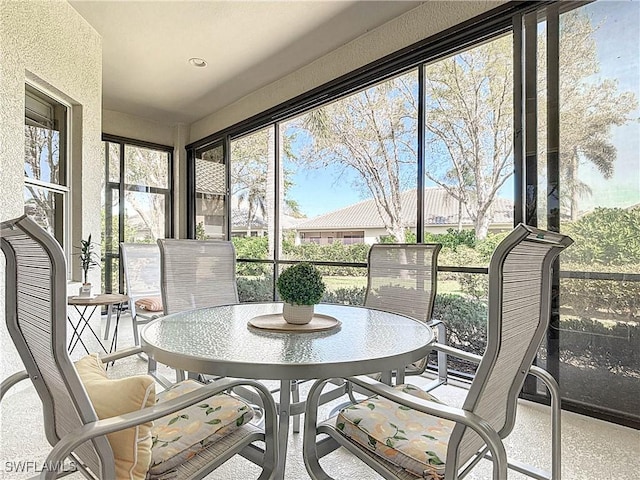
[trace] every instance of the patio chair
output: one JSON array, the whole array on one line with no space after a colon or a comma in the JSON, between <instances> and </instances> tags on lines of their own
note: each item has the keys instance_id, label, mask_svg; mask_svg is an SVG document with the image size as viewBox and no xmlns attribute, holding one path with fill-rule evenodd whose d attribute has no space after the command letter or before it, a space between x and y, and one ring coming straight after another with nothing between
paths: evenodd
<instances>
[{"instance_id":1,"label":"patio chair","mask_svg":"<svg viewBox=\"0 0 640 480\"><path fill-rule=\"evenodd\" d=\"M227 241L208 240L172 239L158 239L161 262L161 292L165 315L192 309L239 303L236 280L236 259L235 250L232 243Z\"/></svg>"},{"instance_id":2,"label":"patio chair","mask_svg":"<svg viewBox=\"0 0 640 480\"><path fill-rule=\"evenodd\" d=\"M30 378L42 402L46 438L52 446L40 479L56 479L66 458L72 460L63 467L73 466L87 477L108 480L119 478L160 478L201 479L229 459L239 453L262 465L261 479L272 478L277 455L275 404L267 389L255 381L225 380L205 386L191 380L176 385L155 399L155 385L151 376L141 375L114 380L107 378L102 364L141 352L139 347L101 357L90 355L73 364L67 353L66 270L64 254L58 243L32 220L24 216L0 224L0 245L6 259L6 327L27 370L10 376L0 385L0 398L17 382ZM254 414L247 404L222 392L239 385L251 386L258 392L265 407L264 430L247 421ZM254 442L264 442L264 452L258 449ZM200 422L195 430L195 418ZM184 419L191 419L187 427Z\"/></svg>"},{"instance_id":3,"label":"patio chair","mask_svg":"<svg viewBox=\"0 0 640 480\"><path fill-rule=\"evenodd\" d=\"M370 307L405 315L433 326L436 331L439 344L446 344L446 328L442 322L431 320L437 285L437 262L441 244L375 244L370 247L368 258L368 279L364 305ZM428 390L447 382L446 353L438 352L438 378L430 384ZM406 367L404 372L398 372L398 381L402 383L403 375L420 375L425 371L427 364L427 357Z\"/></svg>"},{"instance_id":4,"label":"patio chair","mask_svg":"<svg viewBox=\"0 0 640 480\"><path fill-rule=\"evenodd\" d=\"M307 469L312 479L331 479L322 469L318 459L342 445L386 479L413 479L450 480L464 477L484 456L493 460L493 480L506 480L507 466L536 479L560 479L560 401L557 383L550 374L532 364L549 324L551 295L551 278L552 264L559 253L573 242L569 237L540 230L520 224L496 247L489 266L489 296L486 353L481 357L442 345L434 345L436 349L480 364L461 409L442 404L429 393L409 384L390 387L367 376L352 377L348 379L360 388L369 390L373 396L358 404L344 408L338 415L317 425L318 399L327 380L319 380L311 387L307 403L303 451ZM552 420L551 442L552 446L551 475L515 461L508 462L502 440L510 434L514 426L518 396L528 372L542 380L550 391ZM318 442L317 435L329 435Z\"/></svg>"},{"instance_id":5,"label":"patio chair","mask_svg":"<svg viewBox=\"0 0 640 480\"><path fill-rule=\"evenodd\" d=\"M140 345L139 338L138 326L162 315L163 311L160 284L160 252L157 244L122 243L120 245L120 258L122 263L125 281L126 292L129 297L129 309L131 314L134 340L134 345Z\"/></svg>"},{"instance_id":6,"label":"patio chair","mask_svg":"<svg viewBox=\"0 0 640 480\"><path fill-rule=\"evenodd\" d=\"M233 244L229 241L181 239L157 239L160 253L160 280L162 300L165 315L193 309L239 303L236 279L236 256ZM150 363L150 373L163 384L165 380L154 368L155 364ZM209 382L218 378L200 376L201 380ZM177 372L177 378L181 380L183 372Z\"/></svg>"}]
</instances>

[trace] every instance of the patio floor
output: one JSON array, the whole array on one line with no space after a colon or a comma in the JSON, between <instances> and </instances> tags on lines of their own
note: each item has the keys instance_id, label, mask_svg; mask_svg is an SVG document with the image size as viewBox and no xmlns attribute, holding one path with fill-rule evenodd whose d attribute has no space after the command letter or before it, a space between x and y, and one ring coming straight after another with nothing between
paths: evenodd
<instances>
[{"instance_id":1,"label":"patio floor","mask_svg":"<svg viewBox=\"0 0 640 480\"><path fill-rule=\"evenodd\" d=\"M640 470L640 431L563 411L562 422L563 480L635 480ZM41 406L34 389L26 382L8 392L0 407L0 479L23 479L32 477L43 463L50 448L44 436ZM548 407L521 400L515 430L506 442L507 451L512 457L541 468L547 468L550 451ZM371 480L381 478L342 449L325 458L322 463L335 479ZM239 457L231 460L206 478L211 479L240 480L257 478L260 468ZM309 478L302 462L302 434L291 434L288 453L286 480L303 480ZM0 370L2 378L23 368L14 350L5 327L0 328L1 363ZM118 361L110 371L113 377L146 372L146 363L137 357ZM452 404L460 404L465 392L461 386L447 385L436 390L435 395ZM118 342L120 347L132 346L131 324L129 315L122 315ZM488 480L491 476L491 464L484 460L467 478L475 480ZM509 480L518 480L528 478L510 471ZM427 383L429 379L412 377L410 381L415 384ZM78 348L72 357L79 358L83 353ZM77 473L66 478L85 478Z\"/></svg>"}]
</instances>

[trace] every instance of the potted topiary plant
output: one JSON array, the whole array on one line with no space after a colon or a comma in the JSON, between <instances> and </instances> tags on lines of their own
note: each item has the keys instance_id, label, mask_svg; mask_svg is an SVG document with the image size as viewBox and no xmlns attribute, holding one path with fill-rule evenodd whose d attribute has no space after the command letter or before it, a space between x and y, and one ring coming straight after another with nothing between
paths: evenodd
<instances>
[{"instance_id":1,"label":"potted topiary plant","mask_svg":"<svg viewBox=\"0 0 640 480\"><path fill-rule=\"evenodd\" d=\"M280 297L284 302L283 317L288 323L297 324L305 324L310 322L313 316L314 310L314 305L320 301L325 290L325 286L318 268L308 263L304 262L292 266L284 270L278 278L277 287Z\"/></svg>"},{"instance_id":2,"label":"potted topiary plant","mask_svg":"<svg viewBox=\"0 0 640 480\"><path fill-rule=\"evenodd\" d=\"M96 244L91 241L91 236L90 234L87 240L81 239L81 241L79 256L80 261L83 272L83 284L80 288L79 292L79 296L86 297L90 297L92 285L88 280L88 273L90 269L96 266L99 266L99 261L100 259L98 255L95 251Z\"/></svg>"}]
</instances>

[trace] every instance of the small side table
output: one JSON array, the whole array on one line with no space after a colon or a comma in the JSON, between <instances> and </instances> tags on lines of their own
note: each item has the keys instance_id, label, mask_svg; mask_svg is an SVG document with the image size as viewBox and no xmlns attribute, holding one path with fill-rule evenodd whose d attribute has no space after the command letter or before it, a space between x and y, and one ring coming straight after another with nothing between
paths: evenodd
<instances>
[{"instance_id":1,"label":"small side table","mask_svg":"<svg viewBox=\"0 0 640 480\"><path fill-rule=\"evenodd\" d=\"M87 327L105 353L110 353L117 349L117 339L119 322L123 305L129 302L129 298L127 295L119 294L100 294L94 297L84 297L72 296L68 297L68 305L73 306L80 316L75 324L70 315L68 315L68 319L73 331L68 347L69 353L73 352L79 341L88 355L89 351L81 337ZM108 351L98 335L88 322L99 306L106 306L108 318L107 325L110 325L110 323L113 307L116 306L116 322L113 337ZM105 339L107 339L108 332L106 332Z\"/></svg>"}]
</instances>

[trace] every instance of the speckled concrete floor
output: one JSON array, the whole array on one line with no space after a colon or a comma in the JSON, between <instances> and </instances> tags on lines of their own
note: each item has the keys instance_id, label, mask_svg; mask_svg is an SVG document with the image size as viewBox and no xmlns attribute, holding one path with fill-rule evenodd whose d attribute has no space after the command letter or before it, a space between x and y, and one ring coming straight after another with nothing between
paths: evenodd
<instances>
[{"instance_id":1,"label":"speckled concrete floor","mask_svg":"<svg viewBox=\"0 0 640 480\"><path fill-rule=\"evenodd\" d=\"M635 430L563 411L562 420L563 480L636 480L640 469L640 432ZM41 406L35 390L24 381L22 386L11 390L0 406L0 479L28 479L35 474L34 468L42 464L50 448L44 435ZM516 428L506 442L508 455L541 468L546 468L550 454L548 407L522 401L519 407ZM373 480L380 477L343 450L339 450L322 460L327 472L337 479ZM209 476L208 479L240 480L257 478L260 468L239 457L232 459ZM287 460L286 480L303 480L309 478L302 461L302 434L291 434ZM0 373L3 378L23 368L6 331L3 321L0 327ZM146 371L144 360L134 357L116 363L110 374L117 376ZM459 404L465 393L463 389L452 386L438 388L436 393L440 398L453 404ZM120 325L119 345L123 347L132 344L130 319L125 314ZM488 480L491 476L491 464L484 460L467 478L474 480ZM19 462L30 462L28 472L15 472ZM509 480L518 480L528 478L510 471ZM412 383L419 384L428 380L411 377ZM72 357L78 358L83 353L77 350ZM65 478L83 478L79 473Z\"/></svg>"}]
</instances>

